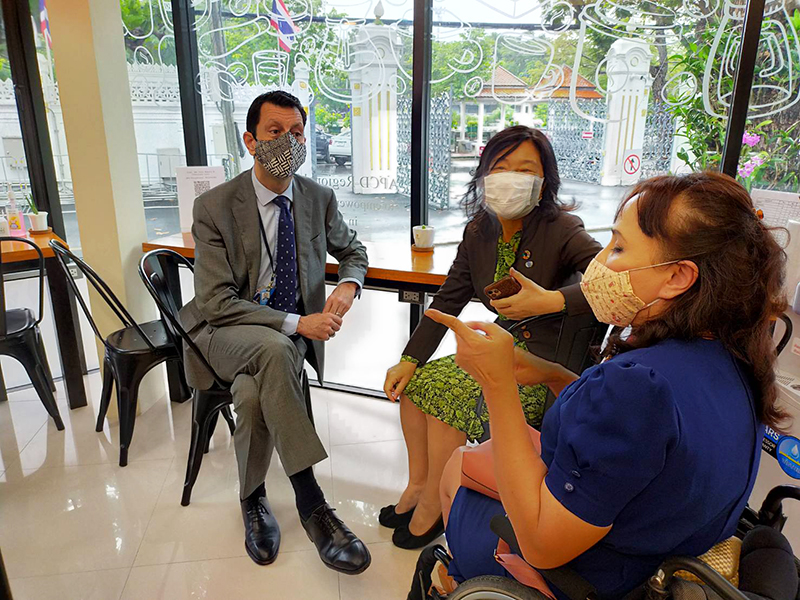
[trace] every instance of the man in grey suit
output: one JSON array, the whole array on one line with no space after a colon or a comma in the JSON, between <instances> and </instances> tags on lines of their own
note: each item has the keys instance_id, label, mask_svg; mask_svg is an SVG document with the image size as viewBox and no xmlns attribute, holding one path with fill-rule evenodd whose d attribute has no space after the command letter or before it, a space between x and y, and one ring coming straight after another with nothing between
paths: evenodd
<instances>
[{"instance_id":1,"label":"man in grey suit","mask_svg":"<svg viewBox=\"0 0 800 600\"><path fill-rule=\"evenodd\" d=\"M280 530L266 498L265 477L275 448L294 489L300 520L327 567L351 575L363 572L372 561L368 549L334 513L315 480L312 466L327 457L307 411L300 378L306 358L323 381L324 342L335 335L362 286L367 269L367 252L341 217L333 191L295 173L305 160L305 110L297 98L280 90L256 97L249 110L244 141L255 162L254 168L198 197L194 204L192 233L195 241L195 298L181 310L182 324L220 377L230 382L237 419L234 441L239 471L240 495L245 531L245 547L250 557L260 565L274 562L280 545ZM187 351L186 370L190 385L203 389L210 387L212 378L192 353ZM326 251L339 260L339 284L326 300L324 276Z\"/></svg>"}]
</instances>

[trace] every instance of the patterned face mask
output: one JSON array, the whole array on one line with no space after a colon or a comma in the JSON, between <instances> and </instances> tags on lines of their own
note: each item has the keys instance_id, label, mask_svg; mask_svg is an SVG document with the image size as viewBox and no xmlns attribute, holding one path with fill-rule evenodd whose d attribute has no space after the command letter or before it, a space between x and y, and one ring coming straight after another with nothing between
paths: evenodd
<instances>
[{"instance_id":1,"label":"patterned face mask","mask_svg":"<svg viewBox=\"0 0 800 600\"><path fill-rule=\"evenodd\" d=\"M306 147L304 143L299 142L290 131L273 140L257 140L255 148L255 157L268 172L278 179L285 179L294 175L304 163L306 159Z\"/></svg>"},{"instance_id":2,"label":"patterned face mask","mask_svg":"<svg viewBox=\"0 0 800 600\"><path fill-rule=\"evenodd\" d=\"M630 325L638 313L660 301L660 297L649 303L639 298L634 292L630 279L630 272L677 263L679 260L671 261L623 271L615 271L601 263L595 257L586 270L580 285L586 299L598 321L612 325L624 327Z\"/></svg>"}]
</instances>

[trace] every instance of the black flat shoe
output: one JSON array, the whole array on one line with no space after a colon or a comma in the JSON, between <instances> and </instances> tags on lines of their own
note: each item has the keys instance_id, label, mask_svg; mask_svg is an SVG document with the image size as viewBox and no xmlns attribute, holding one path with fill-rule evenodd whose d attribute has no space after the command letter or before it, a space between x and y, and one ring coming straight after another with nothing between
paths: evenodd
<instances>
[{"instance_id":1,"label":"black flat shoe","mask_svg":"<svg viewBox=\"0 0 800 600\"><path fill-rule=\"evenodd\" d=\"M314 511L306 521L301 518L301 522L309 538L315 545L324 564L333 570L346 574L359 574L366 570L371 564L371 556L367 547L335 514L333 509L326 503Z\"/></svg>"},{"instance_id":2,"label":"black flat shoe","mask_svg":"<svg viewBox=\"0 0 800 600\"><path fill-rule=\"evenodd\" d=\"M381 509L379 516L379 522L382 526L393 529L404 526L408 526L412 518L414 510L413 508L407 512L401 513L396 513L396 505L389 505Z\"/></svg>"},{"instance_id":3,"label":"black flat shoe","mask_svg":"<svg viewBox=\"0 0 800 600\"><path fill-rule=\"evenodd\" d=\"M412 535L407 525L395 529L392 539L395 546L405 549L417 549L425 547L444 533L445 529L442 516L440 517L434 525L425 533L419 536Z\"/></svg>"},{"instance_id":4,"label":"black flat shoe","mask_svg":"<svg viewBox=\"0 0 800 600\"><path fill-rule=\"evenodd\" d=\"M241 506L245 530L245 545L247 553L253 561L260 565L269 565L276 559L280 545L281 535L278 524L271 512L266 497L261 496L253 499L247 499L241 502Z\"/></svg>"}]
</instances>

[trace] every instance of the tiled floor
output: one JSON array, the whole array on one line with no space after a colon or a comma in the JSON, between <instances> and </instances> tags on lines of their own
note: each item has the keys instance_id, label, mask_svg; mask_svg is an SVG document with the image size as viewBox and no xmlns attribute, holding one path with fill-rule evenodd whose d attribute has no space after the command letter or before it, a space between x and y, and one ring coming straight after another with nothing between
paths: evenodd
<instances>
[{"instance_id":1,"label":"tiled floor","mask_svg":"<svg viewBox=\"0 0 800 600\"><path fill-rule=\"evenodd\" d=\"M59 407L67 430L58 433L32 389L11 393L9 402L0 404L0 543L15 600L111 600L292 598L305 600L402 599L407 593L417 553L396 549L390 542L391 532L376 525L379 508L396 499L406 477L406 462L397 406L380 400L316 389L312 391L317 428L331 458L316 466L317 478L336 511L370 547L374 563L364 574L354 577L337 574L324 567L302 529L295 510L292 489L276 457L266 485L282 531L281 553L274 565L258 567L245 555L233 442L221 419L188 507L179 506L189 444L191 405L156 401L139 416L127 468L118 467L118 426L107 424L103 433L94 432L101 378L95 374L87 378L91 406L69 411L59 383Z\"/></svg>"}]
</instances>

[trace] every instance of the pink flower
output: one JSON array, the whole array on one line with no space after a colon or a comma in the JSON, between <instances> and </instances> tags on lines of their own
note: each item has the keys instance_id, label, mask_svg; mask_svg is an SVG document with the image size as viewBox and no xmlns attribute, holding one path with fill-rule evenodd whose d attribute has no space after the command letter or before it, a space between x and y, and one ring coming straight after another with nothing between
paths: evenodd
<instances>
[{"instance_id":1,"label":"pink flower","mask_svg":"<svg viewBox=\"0 0 800 600\"><path fill-rule=\"evenodd\" d=\"M740 177L746 178L752 175L755 165L749 161L742 165L738 169L738 173Z\"/></svg>"},{"instance_id":2,"label":"pink flower","mask_svg":"<svg viewBox=\"0 0 800 600\"><path fill-rule=\"evenodd\" d=\"M760 166L764 164L765 160L760 154L756 154L750 158L750 162L755 166Z\"/></svg>"},{"instance_id":3,"label":"pink flower","mask_svg":"<svg viewBox=\"0 0 800 600\"><path fill-rule=\"evenodd\" d=\"M756 146L761 140L761 136L757 134L751 134L746 131L743 135L742 143L750 147Z\"/></svg>"}]
</instances>

